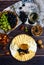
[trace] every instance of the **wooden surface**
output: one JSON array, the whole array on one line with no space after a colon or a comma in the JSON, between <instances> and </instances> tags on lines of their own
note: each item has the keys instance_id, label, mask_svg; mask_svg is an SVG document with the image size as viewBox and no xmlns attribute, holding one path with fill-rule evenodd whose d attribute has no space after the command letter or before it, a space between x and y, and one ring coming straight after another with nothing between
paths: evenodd
<instances>
[{"instance_id":1,"label":"wooden surface","mask_svg":"<svg viewBox=\"0 0 44 65\"><path fill-rule=\"evenodd\" d=\"M1 56L0 59L0 65L19 65L17 64L22 65L28 65L26 64L31 65L40 65L38 64L43 65L44 65L44 49L38 49L36 55L32 60L25 62L20 62L16 60L11 56ZM5 8L13 4L19 0L15 0L17 1L8 1L10 2L6 1L1 2L3 1L0 1L0 11L1 11ZM42 36L38 37L32 37L36 40L41 39L43 40L43 45L44 43L44 29L43 27L43 32ZM16 31L12 31L9 35L10 36L14 36L14 34L17 30L19 30L19 26L16 30ZM18 33L17 34L21 32L18 31ZM30 26L29 25L29 27L30 27ZM16 34L15 33L15 35L16 35Z\"/></svg>"},{"instance_id":2,"label":"wooden surface","mask_svg":"<svg viewBox=\"0 0 44 65\"><path fill-rule=\"evenodd\" d=\"M43 41L43 45L44 43L44 30L41 36L37 37L32 35L31 32L31 27L33 26L25 24L22 24L19 26L14 30L8 34L10 38L11 36L12 38L19 34L20 34L24 33L29 35L33 37L35 40L36 41L40 39ZM44 49L40 49L38 46L36 56L43 56L44 54ZM20 30L21 26L25 26L28 27L29 31L27 33L23 31Z\"/></svg>"},{"instance_id":3,"label":"wooden surface","mask_svg":"<svg viewBox=\"0 0 44 65\"><path fill-rule=\"evenodd\" d=\"M4 8L7 8L9 6L15 3L18 2L18 0L14 0L14 1L0 1L0 11L2 11ZM20 1L20 0L19 1Z\"/></svg>"}]
</instances>

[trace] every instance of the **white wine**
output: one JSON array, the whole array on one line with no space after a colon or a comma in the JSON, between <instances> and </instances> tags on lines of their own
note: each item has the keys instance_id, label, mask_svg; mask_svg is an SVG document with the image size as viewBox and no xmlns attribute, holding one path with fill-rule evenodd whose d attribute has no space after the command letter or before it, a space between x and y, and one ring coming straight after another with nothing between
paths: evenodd
<instances>
[{"instance_id":1,"label":"white wine","mask_svg":"<svg viewBox=\"0 0 44 65\"><path fill-rule=\"evenodd\" d=\"M37 22L39 15L39 11L38 6L34 1L34 0L31 1L32 0L28 0L31 2L28 3L30 4L29 7L29 11L28 18L28 22L31 24L35 24L33 23Z\"/></svg>"},{"instance_id":2,"label":"white wine","mask_svg":"<svg viewBox=\"0 0 44 65\"><path fill-rule=\"evenodd\" d=\"M28 17L28 21L30 24L34 24L37 20L38 18L38 14L34 12L30 14L30 17Z\"/></svg>"}]
</instances>

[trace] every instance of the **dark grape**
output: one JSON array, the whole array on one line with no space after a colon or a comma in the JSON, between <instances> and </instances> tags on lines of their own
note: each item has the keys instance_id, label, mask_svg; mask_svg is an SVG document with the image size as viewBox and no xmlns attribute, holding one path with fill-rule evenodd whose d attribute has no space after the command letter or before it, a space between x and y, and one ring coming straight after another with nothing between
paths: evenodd
<instances>
[{"instance_id":1,"label":"dark grape","mask_svg":"<svg viewBox=\"0 0 44 65\"><path fill-rule=\"evenodd\" d=\"M8 15L8 20L12 28L15 26L16 26L17 18L15 14L14 16L14 14L10 12L6 15Z\"/></svg>"}]
</instances>

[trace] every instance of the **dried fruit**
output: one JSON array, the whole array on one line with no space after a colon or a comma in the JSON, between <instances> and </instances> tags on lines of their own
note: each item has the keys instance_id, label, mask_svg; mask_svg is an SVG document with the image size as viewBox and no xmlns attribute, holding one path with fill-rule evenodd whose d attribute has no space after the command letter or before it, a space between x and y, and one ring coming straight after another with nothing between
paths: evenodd
<instances>
[{"instance_id":1,"label":"dried fruit","mask_svg":"<svg viewBox=\"0 0 44 65\"><path fill-rule=\"evenodd\" d=\"M8 35L1 33L0 34L0 44L5 45L9 42L10 38L9 39Z\"/></svg>"},{"instance_id":2,"label":"dried fruit","mask_svg":"<svg viewBox=\"0 0 44 65\"><path fill-rule=\"evenodd\" d=\"M19 28L23 31L25 28L26 27L22 26Z\"/></svg>"}]
</instances>

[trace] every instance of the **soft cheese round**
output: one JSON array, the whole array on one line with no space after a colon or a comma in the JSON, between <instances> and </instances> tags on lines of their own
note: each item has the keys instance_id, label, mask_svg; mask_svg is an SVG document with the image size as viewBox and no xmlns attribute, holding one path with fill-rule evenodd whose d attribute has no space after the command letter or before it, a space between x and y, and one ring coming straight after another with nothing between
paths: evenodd
<instances>
[{"instance_id":1,"label":"soft cheese round","mask_svg":"<svg viewBox=\"0 0 44 65\"><path fill-rule=\"evenodd\" d=\"M25 34L21 34L19 35L18 35L13 39L11 45L10 43L10 48L11 54L14 58L20 61L26 61L32 59L34 57L37 50L37 45L35 41L32 37ZM21 56L17 50L19 49L20 45L22 45L23 44L27 44L28 46L28 51L30 51L26 54L22 55Z\"/></svg>"}]
</instances>

